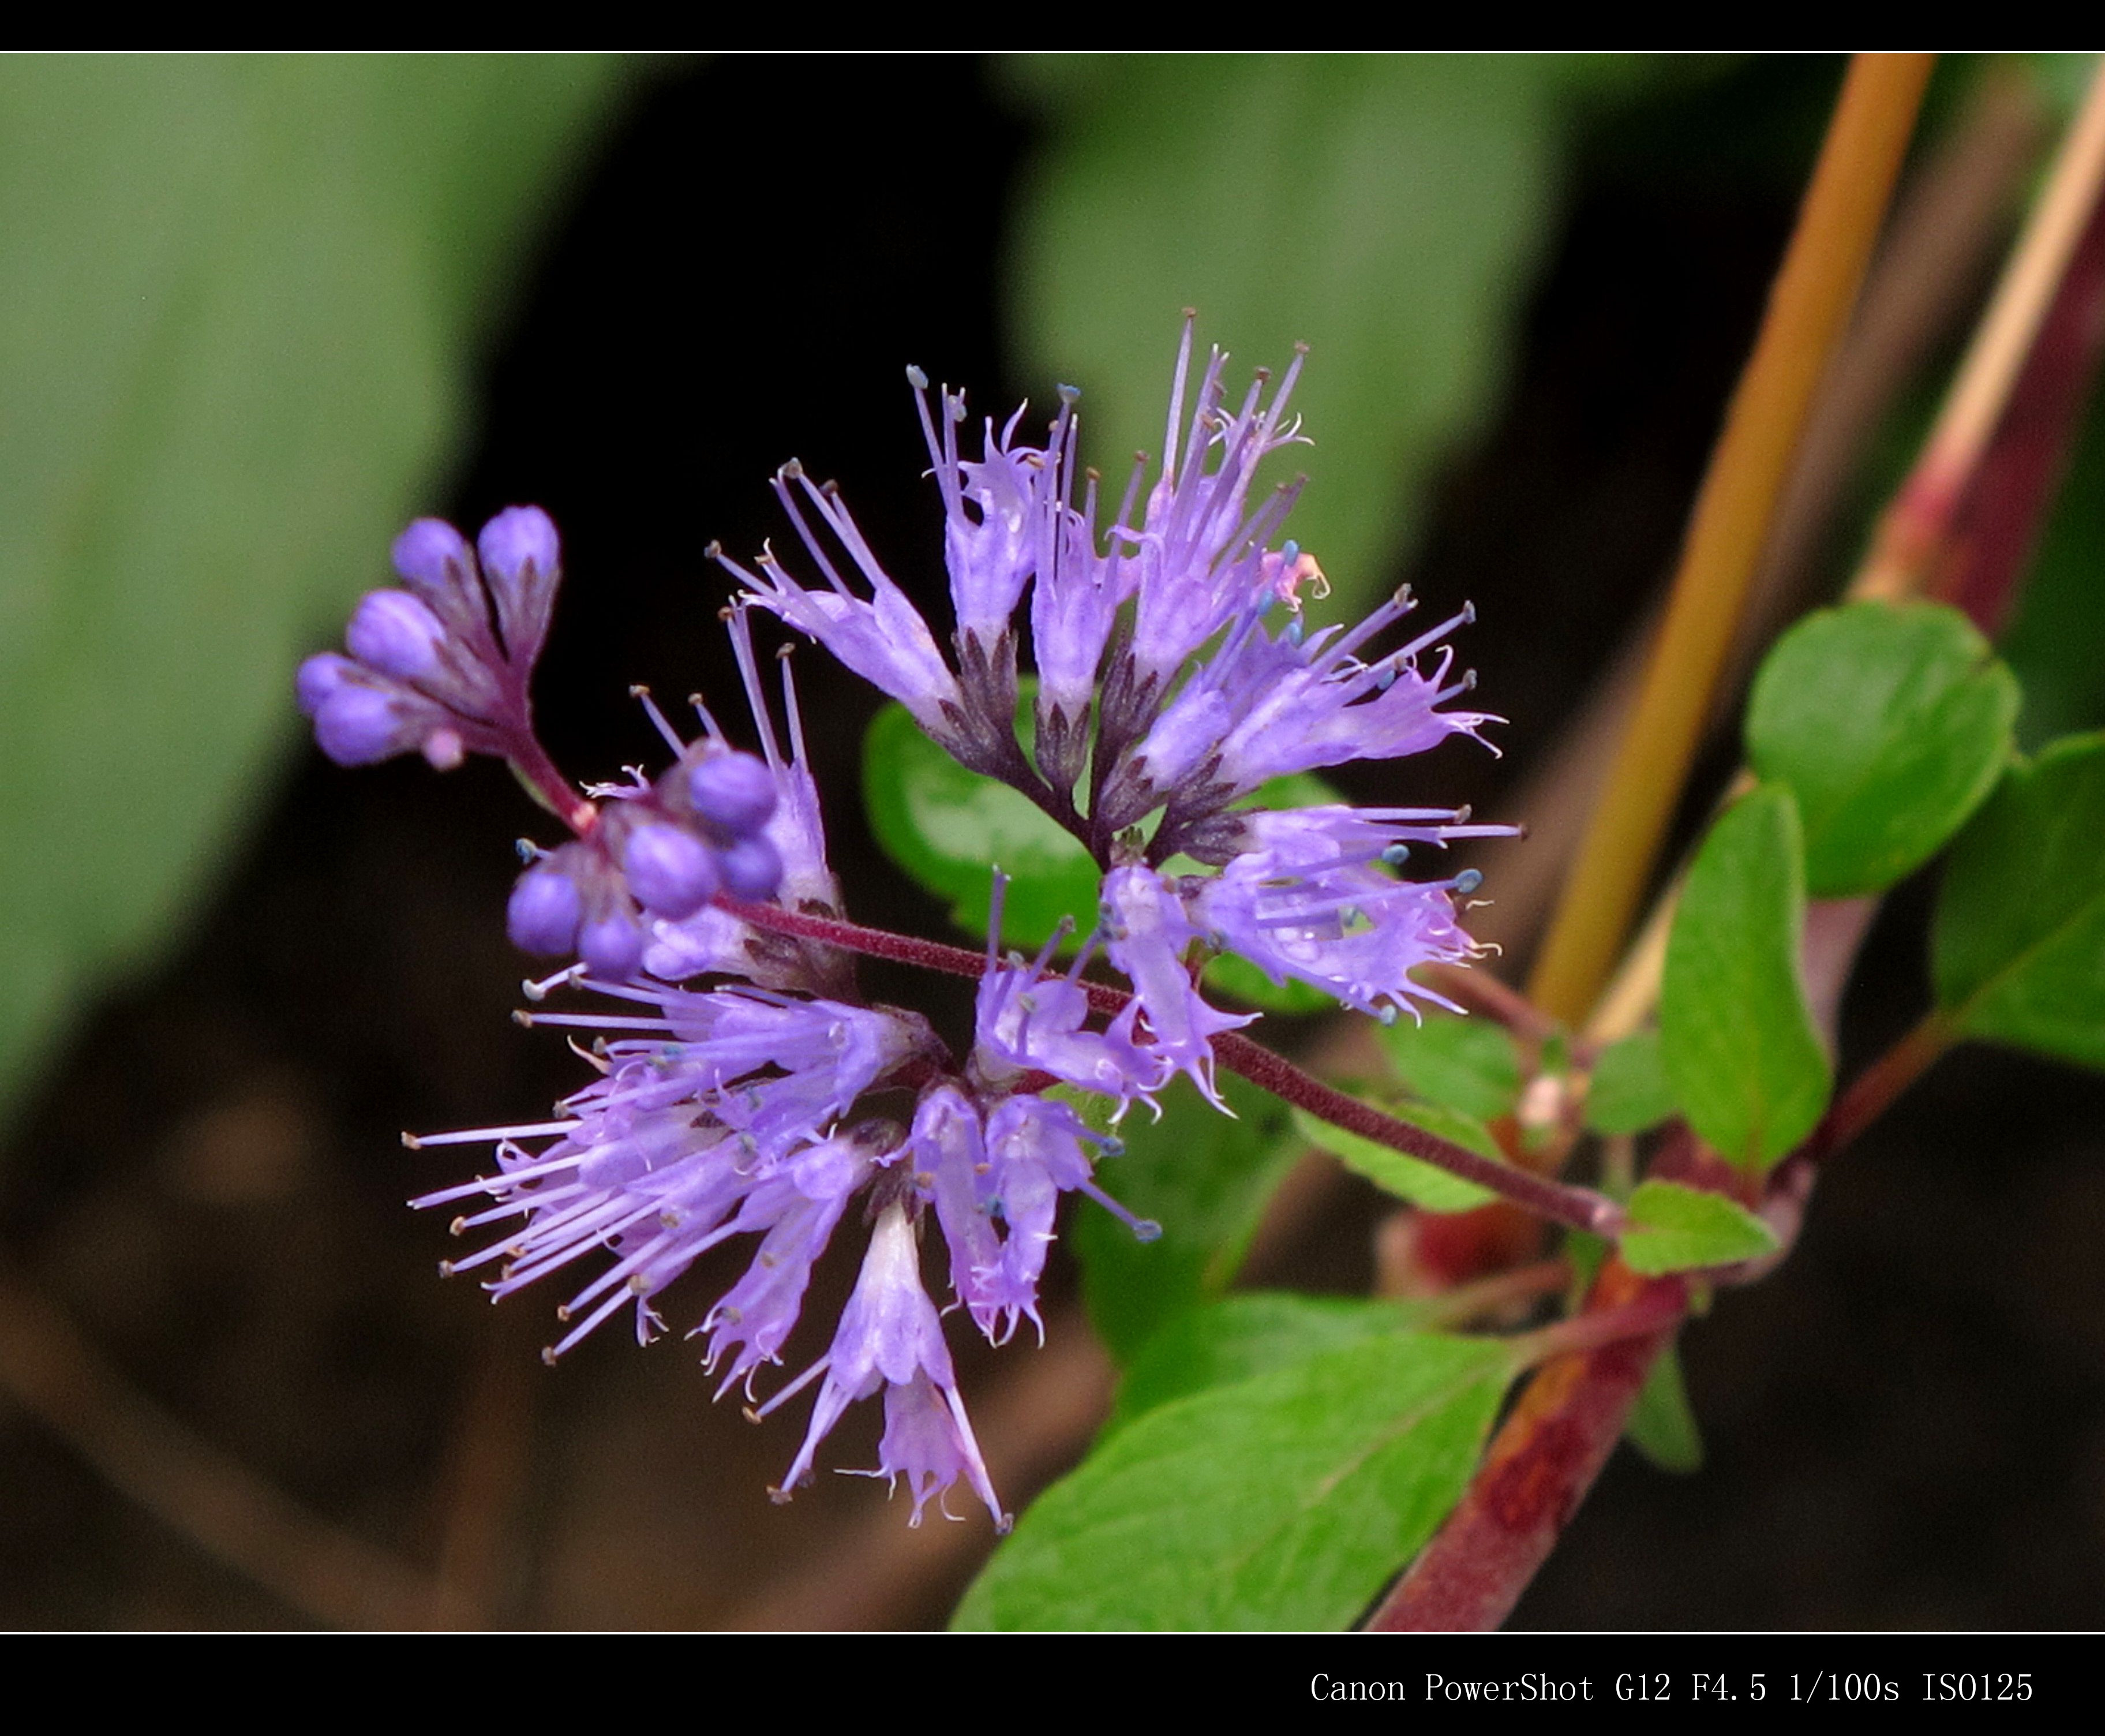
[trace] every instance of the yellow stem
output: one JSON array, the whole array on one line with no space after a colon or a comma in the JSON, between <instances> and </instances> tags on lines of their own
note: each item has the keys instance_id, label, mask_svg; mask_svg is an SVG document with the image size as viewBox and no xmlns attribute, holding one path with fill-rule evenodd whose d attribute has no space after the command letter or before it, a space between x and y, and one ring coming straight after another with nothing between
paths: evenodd
<instances>
[{"instance_id":1,"label":"yellow stem","mask_svg":"<svg viewBox=\"0 0 2105 1736\"><path fill-rule=\"evenodd\" d=\"M1857 297L1915 122L1933 57L1918 55L1859 55L1852 61L1752 353L1736 388L1693 514L1646 679L1563 893L1529 987L1530 998L1552 1015L1575 1023L1598 991L1620 946L1698 745L1701 730L1814 391Z\"/></svg>"}]
</instances>

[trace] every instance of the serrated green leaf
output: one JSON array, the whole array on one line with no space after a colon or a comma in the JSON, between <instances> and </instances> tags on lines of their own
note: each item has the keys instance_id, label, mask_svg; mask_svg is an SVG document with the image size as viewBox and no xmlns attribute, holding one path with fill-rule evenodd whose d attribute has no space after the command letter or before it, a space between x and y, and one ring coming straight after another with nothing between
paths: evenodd
<instances>
[{"instance_id":1,"label":"serrated green leaf","mask_svg":"<svg viewBox=\"0 0 2105 1736\"><path fill-rule=\"evenodd\" d=\"M1486 1188L1418 1158L1321 1120L1297 1108L1293 1112L1294 1128L1309 1143L1330 1153L1386 1192L1428 1210L1446 1212L1465 1210L1490 1202L1496 1197ZM1430 1105L1392 1106L1387 1112L1482 1156L1504 1161L1498 1145L1482 1125L1459 1112Z\"/></svg>"},{"instance_id":2,"label":"serrated green leaf","mask_svg":"<svg viewBox=\"0 0 2105 1736\"><path fill-rule=\"evenodd\" d=\"M1625 1435L1644 1456L1660 1469L1686 1474L1701 1468L1704 1455L1700 1430L1687 1398L1677 1345L1669 1343L1655 1361L1626 1421Z\"/></svg>"},{"instance_id":3,"label":"serrated green leaf","mask_svg":"<svg viewBox=\"0 0 2105 1736\"><path fill-rule=\"evenodd\" d=\"M1085 934L1096 924L1100 874L1080 843L1017 791L960 765L926 735L905 708L893 702L883 708L871 722L864 742L864 798L874 834L887 853L920 885L951 902L953 920L976 935L985 936L989 918L994 867L1010 876L1003 906L1003 942L1026 947L1040 946L1066 916Z\"/></svg>"},{"instance_id":4,"label":"serrated green leaf","mask_svg":"<svg viewBox=\"0 0 2105 1736\"><path fill-rule=\"evenodd\" d=\"M1519 1053L1509 1032L1490 1019L1434 1014L1419 1021L1406 1018L1379 1028L1380 1039L1398 1076L1415 1095L1484 1122L1512 1112L1521 1089Z\"/></svg>"},{"instance_id":5,"label":"serrated green leaf","mask_svg":"<svg viewBox=\"0 0 2105 1736\"><path fill-rule=\"evenodd\" d=\"M1946 869L1933 933L1933 973L1939 1009L1962 1034L2027 1049L2092 1067L2105 1067L2105 735L2088 735L2055 742L2031 763L2015 766L1956 843Z\"/></svg>"},{"instance_id":6,"label":"serrated green leaf","mask_svg":"<svg viewBox=\"0 0 2105 1736\"><path fill-rule=\"evenodd\" d=\"M1676 1101L1665 1069L1658 1033L1643 1031L1610 1046L1601 1053L1595 1063L1584 1103L1584 1123L1595 1131L1611 1135L1637 1133L1656 1125L1675 1112Z\"/></svg>"},{"instance_id":7,"label":"serrated green leaf","mask_svg":"<svg viewBox=\"0 0 2105 1736\"><path fill-rule=\"evenodd\" d=\"M1164 1404L1204 1390L1263 1375L1323 1351L1406 1329L1423 1318L1430 1304L1270 1292L1232 1295L1179 1316L1154 1336L1127 1371L1120 1384L1113 1412L1100 1440Z\"/></svg>"},{"instance_id":8,"label":"serrated green leaf","mask_svg":"<svg viewBox=\"0 0 2105 1736\"><path fill-rule=\"evenodd\" d=\"M1962 613L1942 605L1865 602L1813 612L1785 634L1764 660L1751 693L1745 728L1750 763L1759 776L1790 786L1797 800L1803 828L1807 888L1815 897L1840 897L1884 890L1930 858L1988 794L2009 756L2019 699L2016 680Z\"/></svg>"},{"instance_id":9,"label":"serrated green leaf","mask_svg":"<svg viewBox=\"0 0 2105 1736\"><path fill-rule=\"evenodd\" d=\"M1118 1433L1033 1506L966 1596L954 1623L959 1628L1190 1630L1339 1629L1352 1621L1426 1539L1464 1492L1513 1367L1510 1349L1496 1340L1395 1334L1326 1352L1271 1373L1163 1405Z\"/></svg>"},{"instance_id":10,"label":"serrated green leaf","mask_svg":"<svg viewBox=\"0 0 2105 1736\"><path fill-rule=\"evenodd\" d=\"M1128 1363L1167 1322L1196 1304L1221 1295L1232 1280L1267 1198L1300 1149L1288 1135L1285 1107L1270 1094L1223 1072L1218 1083L1235 1116L1214 1110L1182 1078L1162 1095L1163 1118L1157 1123L1136 1108L1119 1128L1125 1151L1099 1166L1098 1181L1131 1211L1161 1225L1159 1239L1140 1243L1123 1223L1091 1205L1074 1218L1070 1241L1081 1265L1084 1304L1093 1324L1115 1359Z\"/></svg>"},{"instance_id":11,"label":"serrated green leaf","mask_svg":"<svg viewBox=\"0 0 2105 1736\"><path fill-rule=\"evenodd\" d=\"M1688 874L1669 937L1660 1001L1661 1051L1667 1076L1691 1126L1729 1161L1745 1169L1766 1168L1808 1134L1827 1104L1831 1064L1811 1020L1798 968L1804 903L1799 826L1794 802L1786 787L1765 784L1739 801L1714 823Z\"/></svg>"},{"instance_id":12,"label":"serrated green leaf","mask_svg":"<svg viewBox=\"0 0 2105 1736\"><path fill-rule=\"evenodd\" d=\"M1012 77L1048 122L1045 150L1020 213L1011 320L1033 374L1082 387L1087 460L1120 477L1133 450L1160 453L1178 309L1198 306L1203 338L1235 353L1234 396L1251 366L1285 367L1301 340L1313 351L1294 401L1324 456L1293 523L1339 590L1333 610L1348 615L1389 582L1415 535L1432 468L1489 408L1513 326L1548 235L1575 97L1646 76L1643 63L1573 57L1169 56L1035 59L1011 65Z\"/></svg>"},{"instance_id":13,"label":"serrated green leaf","mask_svg":"<svg viewBox=\"0 0 2105 1736\"><path fill-rule=\"evenodd\" d=\"M1673 1271L1736 1264L1774 1251L1779 1243L1766 1224L1740 1205L1722 1195L1655 1179L1639 1184L1625 1206L1629 1222L1619 1242L1621 1256L1633 1271L1650 1277Z\"/></svg>"},{"instance_id":14,"label":"serrated green leaf","mask_svg":"<svg viewBox=\"0 0 2105 1736\"><path fill-rule=\"evenodd\" d=\"M101 975L150 958L256 810L256 790L298 731L290 678L301 654L335 639L351 600L384 578L387 542L431 494L467 423L480 342L509 304L509 281L556 181L604 114L618 69L598 58L235 57L11 58L0 72L0 403L6 405L0 500L0 874L9 905L0 933L0 1091L19 1078L40 1034Z\"/></svg>"}]
</instances>

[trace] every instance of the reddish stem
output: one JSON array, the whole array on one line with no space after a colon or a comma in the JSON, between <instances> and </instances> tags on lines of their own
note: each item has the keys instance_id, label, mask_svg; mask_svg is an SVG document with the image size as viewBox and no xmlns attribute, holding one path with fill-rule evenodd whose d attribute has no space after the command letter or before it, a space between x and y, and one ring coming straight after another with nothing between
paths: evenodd
<instances>
[{"instance_id":1,"label":"reddish stem","mask_svg":"<svg viewBox=\"0 0 2105 1736\"><path fill-rule=\"evenodd\" d=\"M1687 1304L1687 1282L1677 1276L1644 1280L1611 1257L1589 1298L1589 1313L1640 1326L1637 1333L1554 1357L1537 1371L1495 1437L1466 1497L1365 1625L1377 1631L1488 1631L1505 1620L1619 1440L1631 1407L1656 1358L1669 1342Z\"/></svg>"},{"instance_id":2,"label":"reddish stem","mask_svg":"<svg viewBox=\"0 0 2105 1736\"><path fill-rule=\"evenodd\" d=\"M1996 635L2006 617L2067 466L2105 344L2105 201L2094 208L1988 444L1954 506L1943 568L1933 577L1932 594L1964 610L1987 635Z\"/></svg>"},{"instance_id":3,"label":"reddish stem","mask_svg":"<svg viewBox=\"0 0 2105 1736\"><path fill-rule=\"evenodd\" d=\"M1542 1217L1610 1238L1619 1233L1625 1216L1619 1204L1591 1190L1560 1184L1513 1166L1491 1161L1358 1101L1318 1080L1263 1046L1232 1031L1213 1040L1218 1063L1315 1117L1436 1166ZM771 905L749 904L718 897L718 906L752 926L905 964L977 979L985 973L988 963L983 953ZM1131 1000L1129 994L1104 984L1082 982L1093 1010L1115 1018Z\"/></svg>"}]
</instances>

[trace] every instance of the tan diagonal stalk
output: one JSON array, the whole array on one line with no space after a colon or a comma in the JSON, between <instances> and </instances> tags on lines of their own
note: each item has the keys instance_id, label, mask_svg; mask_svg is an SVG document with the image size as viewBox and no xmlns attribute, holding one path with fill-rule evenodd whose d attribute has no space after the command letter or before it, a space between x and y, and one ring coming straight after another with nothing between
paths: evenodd
<instances>
[{"instance_id":1,"label":"tan diagonal stalk","mask_svg":"<svg viewBox=\"0 0 2105 1736\"><path fill-rule=\"evenodd\" d=\"M1697 747L1700 734L1816 388L1857 298L1915 124L1932 56L1862 55L1853 60L1751 355L1737 386L1692 517L1642 691L1566 883L1529 987L1530 997L1550 1014L1576 1022L1605 980L1628 928Z\"/></svg>"}]
</instances>

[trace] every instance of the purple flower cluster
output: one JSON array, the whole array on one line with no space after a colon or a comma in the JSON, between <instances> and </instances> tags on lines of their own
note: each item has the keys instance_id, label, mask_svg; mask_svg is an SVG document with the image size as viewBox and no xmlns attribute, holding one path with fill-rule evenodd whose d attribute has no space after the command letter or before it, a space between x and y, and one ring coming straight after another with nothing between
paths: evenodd
<instances>
[{"instance_id":1,"label":"purple flower cluster","mask_svg":"<svg viewBox=\"0 0 2105 1736\"><path fill-rule=\"evenodd\" d=\"M599 978L627 981L643 966L650 919L678 921L699 912L720 890L746 901L773 897L784 875L783 857L767 830L778 804L777 776L761 758L731 749L714 727L689 747L658 717L677 758L673 768L652 783L600 789L605 808L548 794L561 785L533 734L530 685L561 577L556 527L539 508L515 507L490 519L472 548L454 527L435 518L415 521L395 543L394 565L406 587L369 593L346 626L347 655L322 652L302 664L297 689L324 750L340 764L359 767L418 749L436 769L451 769L471 751L510 759L580 833L577 840L534 857L510 898L507 925L515 945L539 955L578 955Z\"/></svg>"},{"instance_id":2,"label":"purple flower cluster","mask_svg":"<svg viewBox=\"0 0 2105 1736\"><path fill-rule=\"evenodd\" d=\"M1511 827L1469 824L1467 810L1252 808L1273 780L1350 761L1407 756L1497 719L1441 707L1475 685L1444 642L1471 610L1377 655L1375 642L1415 606L1406 590L1353 626L1307 629L1302 591L1328 594L1320 568L1290 540L1272 548L1302 483L1256 494L1262 461L1301 437L1286 413L1302 357L1271 391L1262 371L1236 406L1224 396L1225 356L1216 351L1192 388L1192 329L1187 322L1174 371L1163 467L1151 485L1142 459L1106 531L1093 472L1076 498L1078 418L1069 392L1041 447L1018 441L1019 411L999 430L985 423L977 459L960 453L964 400L945 390L932 409L925 375L909 370L945 511L945 553L955 618L951 658L868 546L838 491L786 465L775 487L824 585L801 584L770 551L750 569L716 555L745 588L746 598L813 638L904 705L963 765L1014 786L1081 840L1103 872L1100 943L1137 991L1137 1013L1100 1034L1084 1030L1075 996L1040 980L1027 1018L1017 987L981 994L981 1045L1008 1061L1130 1101L1184 1072L1214 1102L1212 1038L1250 1019L1211 1007L1194 987L1194 960L1207 950L1242 955L1279 983L1293 978L1383 1018L1438 996L1410 975L1420 964L1467 962L1477 951L1459 924L1453 898L1480 884L1473 871L1428 883L1397 878L1411 846L1510 833ZM1027 602L1037 674L1030 747L1019 737L1017 611ZM1177 858L1214 873L1176 873Z\"/></svg>"},{"instance_id":3,"label":"purple flower cluster","mask_svg":"<svg viewBox=\"0 0 2105 1736\"><path fill-rule=\"evenodd\" d=\"M1104 532L1093 476L1076 500L1076 418L1069 394L1042 448L987 425L977 459L959 452L963 401L912 374L945 512L954 659L878 562L836 491L786 466L775 488L825 583L807 589L763 555L728 620L761 750L736 749L708 712L690 743L641 696L673 757L661 774L579 790L555 770L533 732L528 689L559 579L555 527L532 507L501 512L472 547L448 525L419 520L394 548L404 587L369 594L351 620L346 647L303 664L298 689L324 750L348 766L418 749L442 770L472 752L503 756L573 835L530 857L507 911L511 937L526 951L578 960L526 990L537 1004L560 985L592 990L612 1004L521 1017L588 1033L597 1076L543 1122L432 1136L411 1143L493 1147L490 1172L413 1202L463 1208L453 1231L493 1238L445 1270L480 1273L495 1296L583 1265L551 1362L625 1309L645 1342L664 1330L659 1299L705 1252L736 1237L754 1238L751 1264L694 1326L706 1367L768 1415L816 1384L812 1415L780 1494L809 1478L820 1444L849 1404L883 1394L885 1421L875 1474L907 1481L914 1516L961 1479L1003 1528L1008 1523L963 1403L922 1253L934 1225L949 1301L994 1344L1042 1324L1039 1294L1062 1193L1087 1194L1146 1240L1157 1234L1098 1188L1095 1166L1120 1148L1106 1127L1183 1075L1216 1104L1215 1040L1254 1018L1213 1007L1195 986L1204 956L1226 951L1383 1018L1434 995L1409 973L1475 954L1454 908L1476 875L1411 883L1396 874L1413 847L1505 831L1451 810L1249 806L1271 779L1352 759L1409 754L1491 719L1439 708L1471 686L1442 643L1464 614L1377 656L1372 642L1412 606L1399 594L1353 629L1305 630L1300 597L1322 575L1291 542L1271 548L1299 484L1251 501L1258 463L1298 436L1284 416L1299 360L1267 401L1264 376L1230 409L1218 352L1190 391L1188 326L1174 377L1167 459L1151 488L1140 467ZM920 1017L860 995L807 757L795 687L783 671L786 749L761 682L749 612L757 604L820 642L902 703L962 763L1020 789L1082 841L1103 873L1097 922L1064 969L999 951L1000 876L971 1049L959 1061ZM755 1385L787 1357L814 1268L850 1219L873 1226L854 1291L824 1352L764 1399ZM1031 747L1019 739L1018 610L1027 602L1038 673ZM1084 971L1100 951L1134 988L1112 1017L1097 1018ZM1094 1125L1055 1083L1103 1106Z\"/></svg>"}]
</instances>

